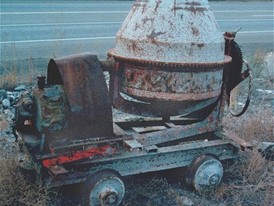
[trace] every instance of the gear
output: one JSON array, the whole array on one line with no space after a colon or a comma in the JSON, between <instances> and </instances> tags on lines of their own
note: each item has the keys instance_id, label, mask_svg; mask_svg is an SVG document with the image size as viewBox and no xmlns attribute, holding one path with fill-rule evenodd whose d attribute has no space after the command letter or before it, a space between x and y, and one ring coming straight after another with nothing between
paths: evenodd
<instances>
[{"instance_id":1,"label":"gear","mask_svg":"<svg viewBox=\"0 0 274 206\"><path fill-rule=\"evenodd\" d=\"M238 81L241 76L242 69L243 65L243 56L240 48L238 44L234 41L231 44L229 40L227 40L225 44L225 54L231 56L232 58L232 60L230 64L229 76L228 83L228 90L229 92L237 85Z\"/></svg>"}]
</instances>

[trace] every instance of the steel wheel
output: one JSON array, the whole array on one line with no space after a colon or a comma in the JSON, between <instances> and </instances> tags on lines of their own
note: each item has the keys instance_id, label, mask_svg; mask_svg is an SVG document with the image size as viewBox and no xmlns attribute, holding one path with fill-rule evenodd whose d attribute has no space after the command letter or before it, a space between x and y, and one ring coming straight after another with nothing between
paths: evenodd
<instances>
[{"instance_id":1,"label":"steel wheel","mask_svg":"<svg viewBox=\"0 0 274 206\"><path fill-rule=\"evenodd\" d=\"M96 206L117 206L121 203L125 193L125 188L123 183L121 179L113 172L105 171L101 171L103 172L99 172L90 178L85 184L84 190L83 205Z\"/></svg>"},{"instance_id":2,"label":"steel wheel","mask_svg":"<svg viewBox=\"0 0 274 206\"><path fill-rule=\"evenodd\" d=\"M195 159L190 166L188 170L187 179L186 177L187 183L192 184L194 188L198 191L202 191L208 189L216 188L221 182L223 174L223 167L220 161L218 160L214 157L210 155L202 155Z\"/></svg>"}]
</instances>

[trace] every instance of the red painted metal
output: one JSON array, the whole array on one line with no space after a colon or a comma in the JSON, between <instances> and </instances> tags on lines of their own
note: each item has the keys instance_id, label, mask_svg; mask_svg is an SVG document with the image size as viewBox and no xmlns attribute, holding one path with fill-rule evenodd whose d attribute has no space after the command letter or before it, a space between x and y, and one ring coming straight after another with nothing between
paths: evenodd
<instances>
[{"instance_id":1,"label":"red painted metal","mask_svg":"<svg viewBox=\"0 0 274 206\"><path fill-rule=\"evenodd\" d=\"M61 165L65 163L68 163L76 161L87 158L93 157L97 155L110 155L114 154L117 150L116 148L112 147L109 145L104 145L106 146L94 147L87 150L79 151L72 152L70 155L64 155L52 158L46 159L43 160L42 163L44 167L49 168L54 166Z\"/></svg>"}]
</instances>

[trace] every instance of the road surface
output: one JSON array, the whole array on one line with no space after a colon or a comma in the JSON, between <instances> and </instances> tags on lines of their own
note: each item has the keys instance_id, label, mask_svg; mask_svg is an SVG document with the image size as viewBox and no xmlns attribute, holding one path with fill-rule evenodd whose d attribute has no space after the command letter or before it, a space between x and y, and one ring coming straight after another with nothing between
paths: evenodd
<instances>
[{"instance_id":1,"label":"road surface","mask_svg":"<svg viewBox=\"0 0 274 206\"><path fill-rule=\"evenodd\" d=\"M13 67L21 67L26 69L31 63L34 68L46 67L48 60L53 57L58 57L83 52L91 52L96 54L102 59L106 58L107 51L115 46L115 35L131 7L134 1L38 1L23 1L16 0L12 1L6 0L2 0L0 14L1 23L0 27L1 35L0 41L1 51L1 60L0 74L4 69L8 70ZM239 2L235 1L229 2L210 2L211 9L215 15L221 30L222 31L233 31L240 27L243 29L237 34L236 40L241 47L245 55L249 55L258 49L267 52L273 51L273 2L268 1L262 2Z\"/></svg>"}]
</instances>

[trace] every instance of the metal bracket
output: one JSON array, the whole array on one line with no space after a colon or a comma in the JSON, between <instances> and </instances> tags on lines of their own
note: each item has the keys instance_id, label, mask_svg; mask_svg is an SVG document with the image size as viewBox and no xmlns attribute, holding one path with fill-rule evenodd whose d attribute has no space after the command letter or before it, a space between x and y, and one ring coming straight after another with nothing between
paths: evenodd
<instances>
[{"instance_id":1,"label":"metal bracket","mask_svg":"<svg viewBox=\"0 0 274 206\"><path fill-rule=\"evenodd\" d=\"M124 139L123 144L130 152L137 151L142 151L143 149L143 145L136 140L125 140Z\"/></svg>"}]
</instances>

